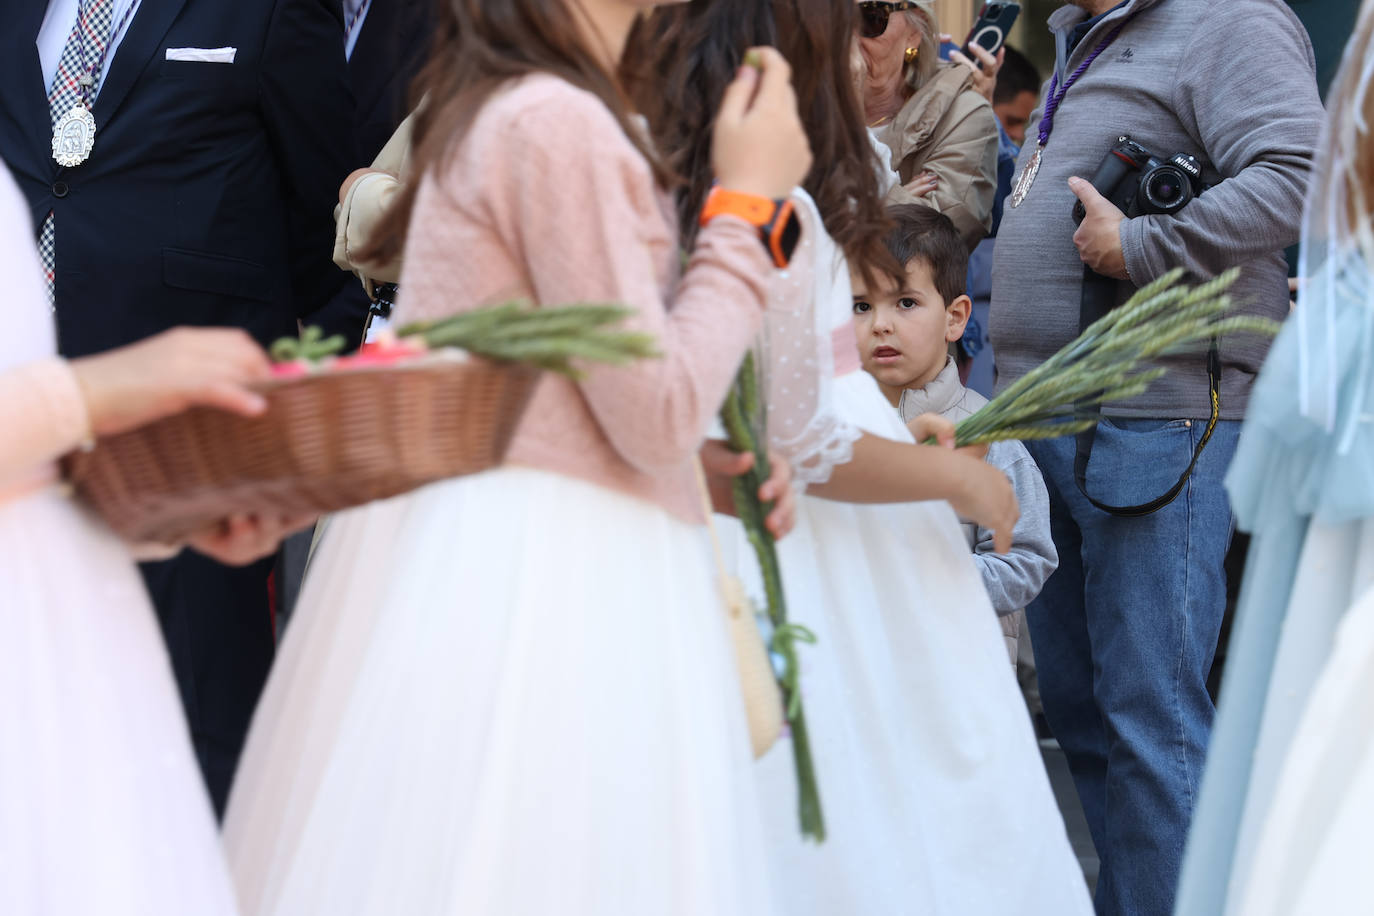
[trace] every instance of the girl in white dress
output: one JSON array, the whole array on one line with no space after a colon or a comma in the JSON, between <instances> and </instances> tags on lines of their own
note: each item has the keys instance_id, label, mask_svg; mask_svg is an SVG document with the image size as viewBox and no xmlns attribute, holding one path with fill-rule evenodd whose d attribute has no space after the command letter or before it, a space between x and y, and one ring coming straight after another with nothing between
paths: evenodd
<instances>
[{"instance_id":1,"label":"girl in white dress","mask_svg":"<svg viewBox=\"0 0 1374 916\"><path fill-rule=\"evenodd\" d=\"M96 434L116 433L200 403L251 414L263 410L262 401L241 386L268 373L267 357L243 333L224 331L177 331L113 353L69 362L56 358L54 331L31 233L30 210L0 164L0 275L8 280L9 319L0 340L0 576L5 592L0 604L0 866L0 914L50 916L230 916L237 912L209 801L200 777L159 629L128 547L58 487L55 460ZM281 526L236 519L230 530L196 540L199 547L224 562L247 562L274 549Z\"/></svg>"},{"instance_id":2,"label":"girl in white dress","mask_svg":"<svg viewBox=\"0 0 1374 916\"><path fill-rule=\"evenodd\" d=\"M814 631L819 644L802 650L801 681L829 839L821 846L798 836L792 756L780 747L763 760L758 774L779 901L792 914L991 916L1010 913L1060 916L1092 913L1086 886L1066 836L997 626L955 515L947 502L900 502L947 497L963 513L1008 531L1016 516L997 501L1007 480L976 457L917 445L873 380L859 368L848 267L830 231L868 263L885 267L877 164L860 118L849 69L853 6L824 0L718 0L664 16L651 27L656 53L679 64L667 84L681 93L660 120L667 134L688 138L699 128L691 113L706 110L744 48L771 33L798 67L805 55L809 75L798 80L798 95L817 163L797 199L806 230L789 278L775 286L766 324L770 435L810 487L799 503L797 529L779 548L791 618ZM668 147L689 170L684 220L708 178L688 148Z\"/></svg>"},{"instance_id":3,"label":"girl in white dress","mask_svg":"<svg viewBox=\"0 0 1374 916\"><path fill-rule=\"evenodd\" d=\"M427 104L415 121L419 183L379 231L382 261L406 238L398 321L437 317L499 301L623 303L636 311L628 326L654 334L663 356L625 368L591 367L585 379L542 378L502 467L336 516L322 540L258 712L230 801L224 834L242 907L249 914L481 914L485 916L762 916L772 909L739 682L697 499L692 462L746 348L758 331L773 267L755 226L729 216L704 228L684 275L664 180L612 76L628 31L646 0L457 0L442 5ZM810 163L784 61L766 51L762 75L749 71L733 83L715 128L715 159L725 187L765 198L785 194Z\"/></svg>"}]
</instances>

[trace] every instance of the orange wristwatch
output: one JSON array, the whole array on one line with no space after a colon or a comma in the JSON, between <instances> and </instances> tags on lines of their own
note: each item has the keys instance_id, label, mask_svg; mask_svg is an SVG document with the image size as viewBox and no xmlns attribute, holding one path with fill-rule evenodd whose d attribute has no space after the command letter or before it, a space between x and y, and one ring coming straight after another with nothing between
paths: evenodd
<instances>
[{"instance_id":1,"label":"orange wristwatch","mask_svg":"<svg viewBox=\"0 0 1374 916\"><path fill-rule=\"evenodd\" d=\"M757 195L732 191L718 185L712 188L704 205L700 221L703 227L717 216L726 215L737 217L758 228L762 242L779 268L787 267L800 239L801 225L791 200L777 200Z\"/></svg>"}]
</instances>

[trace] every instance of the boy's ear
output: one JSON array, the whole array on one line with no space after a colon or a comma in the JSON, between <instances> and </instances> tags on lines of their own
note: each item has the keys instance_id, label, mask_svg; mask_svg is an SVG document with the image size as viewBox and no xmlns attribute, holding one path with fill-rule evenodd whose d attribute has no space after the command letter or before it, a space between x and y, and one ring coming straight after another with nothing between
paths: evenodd
<instances>
[{"instance_id":1,"label":"boy's ear","mask_svg":"<svg viewBox=\"0 0 1374 916\"><path fill-rule=\"evenodd\" d=\"M946 319L947 323L945 341L951 343L959 340L964 336L965 328L971 315L972 303L970 298L966 295L961 295L946 306Z\"/></svg>"}]
</instances>

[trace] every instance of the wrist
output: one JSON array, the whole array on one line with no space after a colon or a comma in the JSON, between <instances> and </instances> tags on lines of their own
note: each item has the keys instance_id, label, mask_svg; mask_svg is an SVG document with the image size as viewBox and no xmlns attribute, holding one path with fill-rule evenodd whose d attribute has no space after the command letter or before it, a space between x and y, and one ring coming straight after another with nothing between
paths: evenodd
<instances>
[{"instance_id":1,"label":"wrist","mask_svg":"<svg viewBox=\"0 0 1374 916\"><path fill-rule=\"evenodd\" d=\"M787 197L791 191L791 185L783 187L779 181L762 178L747 178L743 177L735 178L721 177L715 183L714 187L736 194L776 200Z\"/></svg>"},{"instance_id":2,"label":"wrist","mask_svg":"<svg viewBox=\"0 0 1374 916\"><path fill-rule=\"evenodd\" d=\"M105 409L101 392L103 387L98 380L99 374L92 365L92 358L88 357L80 359L64 361L79 397L80 405L83 412L83 429L82 448L89 447L99 432L100 423L105 413Z\"/></svg>"},{"instance_id":3,"label":"wrist","mask_svg":"<svg viewBox=\"0 0 1374 916\"><path fill-rule=\"evenodd\" d=\"M983 464L980 460L955 450L942 450L947 461L942 467L946 469L946 484L945 489L948 494L945 499L960 512L975 498L980 480L977 464Z\"/></svg>"},{"instance_id":4,"label":"wrist","mask_svg":"<svg viewBox=\"0 0 1374 916\"><path fill-rule=\"evenodd\" d=\"M752 226L758 231L760 241L770 254L776 267L786 269L800 239L801 225L790 198L775 198L729 189L717 184L707 197L700 218L701 225L705 226L718 217L727 216L740 219Z\"/></svg>"}]
</instances>

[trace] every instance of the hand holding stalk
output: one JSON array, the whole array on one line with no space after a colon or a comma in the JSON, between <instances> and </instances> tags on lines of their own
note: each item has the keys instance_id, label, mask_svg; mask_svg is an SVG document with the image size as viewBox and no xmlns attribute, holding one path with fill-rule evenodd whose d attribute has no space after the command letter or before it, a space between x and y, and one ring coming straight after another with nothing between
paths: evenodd
<instances>
[{"instance_id":1,"label":"hand holding stalk","mask_svg":"<svg viewBox=\"0 0 1374 916\"><path fill-rule=\"evenodd\" d=\"M733 481L736 510L761 568L772 635L769 648L774 657L785 702L798 783L798 811L802 835L821 843L825 838L825 825L800 689L797 644L816 642L810 631L788 620L782 578L773 536L767 529L766 518L771 508L758 498L761 482L771 477L766 426L754 356L747 354L720 414L733 450L754 454L754 469Z\"/></svg>"}]
</instances>

